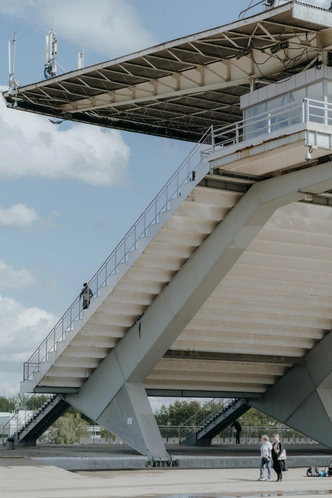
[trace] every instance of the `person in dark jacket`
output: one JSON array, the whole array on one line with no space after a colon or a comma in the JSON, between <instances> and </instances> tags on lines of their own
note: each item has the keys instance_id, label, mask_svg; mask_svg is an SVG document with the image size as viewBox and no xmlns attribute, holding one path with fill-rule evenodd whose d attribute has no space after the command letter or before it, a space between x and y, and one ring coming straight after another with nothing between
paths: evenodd
<instances>
[{"instance_id":1,"label":"person in dark jacket","mask_svg":"<svg viewBox=\"0 0 332 498\"><path fill-rule=\"evenodd\" d=\"M79 297L83 299L82 306L83 309L87 309L90 305L91 298L93 297L93 293L91 289L89 287L87 283L84 283Z\"/></svg>"},{"instance_id":2,"label":"person in dark jacket","mask_svg":"<svg viewBox=\"0 0 332 498\"><path fill-rule=\"evenodd\" d=\"M274 436L274 442L272 448L272 454L273 468L277 475L277 480L275 481L282 481L282 474L283 470L287 470L285 468L285 460L282 460L284 449L283 445L280 440L280 436L276 433Z\"/></svg>"},{"instance_id":3,"label":"person in dark jacket","mask_svg":"<svg viewBox=\"0 0 332 498\"><path fill-rule=\"evenodd\" d=\"M242 430L241 424L237 421L236 422L235 420L231 426L232 428L233 426L236 432L236 444L240 444L240 434Z\"/></svg>"}]
</instances>

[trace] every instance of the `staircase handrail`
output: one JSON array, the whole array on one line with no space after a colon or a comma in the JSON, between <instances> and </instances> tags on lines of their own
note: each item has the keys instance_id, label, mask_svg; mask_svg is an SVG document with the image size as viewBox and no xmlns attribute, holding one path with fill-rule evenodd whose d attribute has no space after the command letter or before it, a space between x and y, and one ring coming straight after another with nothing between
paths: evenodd
<instances>
[{"instance_id":1,"label":"staircase handrail","mask_svg":"<svg viewBox=\"0 0 332 498\"><path fill-rule=\"evenodd\" d=\"M213 127L211 126L202 137L179 167L160 191L105 261L90 280L88 284L93 293L96 298L101 287L107 285L107 281L111 275L117 273L118 269L120 263L127 261L129 252L135 249L140 238L146 236L148 227L158 222L159 217L162 212L167 211L168 206L171 199L181 196L181 186L194 180L192 177L194 171L199 165L208 161L208 156L207 152L211 151L213 147ZM49 354L56 350L56 344L63 341L66 331L72 330L73 322L81 317L82 305L80 297L78 295L74 301L50 332L24 365L23 372L23 381L28 380L32 377L33 373L39 371L41 363L47 360Z\"/></svg>"},{"instance_id":2,"label":"staircase handrail","mask_svg":"<svg viewBox=\"0 0 332 498\"><path fill-rule=\"evenodd\" d=\"M17 436L21 429L26 426L29 421L34 417L26 412L31 412L35 413L42 405L37 406L36 400L40 400L40 394L35 393L27 399L23 400L21 404L15 409L15 412L11 418L3 425L2 432L2 436L3 444L5 441L5 436L7 433L8 437L12 437L11 426L15 426L15 435ZM48 402L55 396L51 395L47 395L43 395L47 398Z\"/></svg>"},{"instance_id":3,"label":"staircase handrail","mask_svg":"<svg viewBox=\"0 0 332 498\"><path fill-rule=\"evenodd\" d=\"M202 428L205 421L211 417L213 417L217 412L222 413L231 405L234 403L234 398L214 398L202 406L200 410L199 410L182 424L179 427L180 440L185 439L192 434L198 432ZM215 410L211 411L207 414L207 410L212 404L212 406L217 402L217 406ZM191 427L191 431L187 431L189 427Z\"/></svg>"},{"instance_id":4,"label":"staircase handrail","mask_svg":"<svg viewBox=\"0 0 332 498\"><path fill-rule=\"evenodd\" d=\"M233 402L233 398L213 398L208 402L203 405L199 410L182 424L181 423L180 427L193 425L192 422L193 421L201 420L203 415L205 415L206 416L202 419L205 419L209 417L217 411L219 411L224 405L224 407L229 406L230 403ZM207 417L206 415L206 410L209 406L215 404L213 403L219 402L218 406L214 412L210 412Z\"/></svg>"}]
</instances>

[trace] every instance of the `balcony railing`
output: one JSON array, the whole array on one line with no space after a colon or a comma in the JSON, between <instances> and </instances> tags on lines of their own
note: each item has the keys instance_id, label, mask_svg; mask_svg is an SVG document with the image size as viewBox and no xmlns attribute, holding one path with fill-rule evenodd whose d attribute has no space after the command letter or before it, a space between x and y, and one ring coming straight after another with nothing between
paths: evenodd
<instances>
[{"instance_id":1,"label":"balcony railing","mask_svg":"<svg viewBox=\"0 0 332 498\"><path fill-rule=\"evenodd\" d=\"M304 100L296 101L285 105L245 119L222 128L214 128L213 136L216 147L226 147L230 145L235 145L245 141L252 142L257 136L274 134L275 135L282 134L285 129L298 124L309 122L332 126L332 104L327 102L309 99Z\"/></svg>"}]
</instances>

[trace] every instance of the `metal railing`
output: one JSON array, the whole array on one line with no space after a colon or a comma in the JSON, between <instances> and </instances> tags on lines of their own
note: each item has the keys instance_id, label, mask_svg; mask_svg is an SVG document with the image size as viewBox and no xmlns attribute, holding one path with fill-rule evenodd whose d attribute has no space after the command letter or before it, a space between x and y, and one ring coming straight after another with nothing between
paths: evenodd
<instances>
[{"instance_id":1,"label":"metal railing","mask_svg":"<svg viewBox=\"0 0 332 498\"><path fill-rule=\"evenodd\" d=\"M55 395L42 395L34 394L23 401L21 405L19 405L12 417L8 421L2 428L2 435L3 445L7 437L12 437L18 439L19 432L27 426L31 422L38 412L40 412L54 399Z\"/></svg>"},{"instance_id":2,"label":"metal railing","mask_svg":"<svg viewBox=\"0 0 332 498\"><path fill-rule=\"evenodd\" d=\"M108 284L109 277L117 273L119 265L127 261L129 253L137 248L139 239L147 236L149 226L158 223L160 214L170 209L170 201L181 196L181 189L183 185L193 181L194 187L195 169L200 165L208 162L208 154L211 150L213 143L213 133L211 127L203 136L180 166L142 214L91 279L88 284L93 293L93 297L98 297L100 289ZM49 354L55 351L58 343L64 341L66 332L72 330L74 322L82 317L82 301L79 295L48 335L24 365L23 370L23 380L30 380L35 372L39 371L41 363L47 361Z\"/></svg>"},{"instance_id":3,"label":"metal railing","mask_svg":"<svg viewBox=\"0 0 332 498\"><path fill-rule=\"evenodd\" d=\"M237 400L232 398L226 399L214 398L202 406L202 408L198 411L179 427L179 434L180 442L184 441L190 436L195 433L199 432L204 426L205 422L209 419L222 414L226 412Z\"/></svg>"},{"instance_id":4,"label":"metal railing","mask_svg":"<svg viewBox=\"0 0 332 498\"><path fill-rule=\"evenodd\" d=\"M301 444L318 444L316 441L291 428L277 424L273 426L242 426L242 430L240 436L241 444L251 444L260 445L262 435L268 435L272 441L274 433L278 433L281 439L286 445ZM162 437L165 441L167 443L179 444L184 441L183 436L183 430L184 426L175 426L168 425L164 426L158 426ZM212 439L211 444L236 444L236 435L232 428L229 426ZM187 426L186 428L188 435L193 433L193 426Z\"/></svg>"},{"instance_id":5,"label":"metal railing","mask_svg":"<svg viewBox=\"0 0 332 498\"><path fill-rule=\"evenodd\" d=\"M332 126L332 104L327 102L310 99L304 99L302 100L293 102L285 105L245 119L221 128L214 128L213 135L214 142L217 148L237 144L244 141L249 141L260 135L280 132L287 127L293 126L302 123L311 122Z\"/></svg>"}]
</instances>

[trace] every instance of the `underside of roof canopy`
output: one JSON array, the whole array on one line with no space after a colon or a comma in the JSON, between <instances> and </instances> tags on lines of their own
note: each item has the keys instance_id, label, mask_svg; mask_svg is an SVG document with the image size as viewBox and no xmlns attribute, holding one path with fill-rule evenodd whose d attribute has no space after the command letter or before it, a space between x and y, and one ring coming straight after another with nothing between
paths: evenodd
<instances>
[{"instance_id":1,"label":"underside of roof canopy","mask_svg":"<svg viewBox=\"0 0 332 498\"><path fill-rule=\"evenodd\" d=\"M328 65L329 51L332 46L332 12L294 1L243 20L166 43L133 54L61 75L54 78L6 92L4 97L8 106L57 118L82 122L117 129L197 142L209 126L233 123L241 119L240 97L252 89L282 80L320 63L322 59Z\"/></svg>"}]
</instances>

